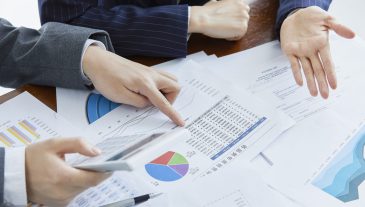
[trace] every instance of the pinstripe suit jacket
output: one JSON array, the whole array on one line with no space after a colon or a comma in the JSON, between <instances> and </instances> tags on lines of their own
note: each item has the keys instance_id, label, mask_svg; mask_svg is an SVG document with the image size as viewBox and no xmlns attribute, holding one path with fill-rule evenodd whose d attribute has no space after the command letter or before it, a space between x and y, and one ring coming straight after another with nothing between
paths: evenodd
<instances>
[{"instance_id":1,"label":"pinstripe suit jacket","mask_svg":"<svg viewBox=\"0 0 365 207\"><path fill-rule=\"evenodd\" d=\"M52 21L69 23L70 24L106 30L110 34L116 53L123 56L134 55L159 56L172 57L185 57L187 50L188 4L202 4L208 0L185 0L181 1L175 0L38 0L41 20L42 23ZM279 30L283 21L289 13L295 9L315 5L327 10L331 0L280 0L280 7L278 11L276 28Z\"/></svg>"},{"instance_id":2,"label":"pinstripe suit jacket","mask_svg":"<svg viewBox=\"0 0 365 207\"><path fill-rule=\"evenodd\" d=\"M134 55L177 57L185 56L187 48L188 5L178 5L176 0L39 0L39 9L42 24L49 21L63 22L75 25L107 30L112 40L116 53L123 56Z\"/></svg>"}]
</instances>

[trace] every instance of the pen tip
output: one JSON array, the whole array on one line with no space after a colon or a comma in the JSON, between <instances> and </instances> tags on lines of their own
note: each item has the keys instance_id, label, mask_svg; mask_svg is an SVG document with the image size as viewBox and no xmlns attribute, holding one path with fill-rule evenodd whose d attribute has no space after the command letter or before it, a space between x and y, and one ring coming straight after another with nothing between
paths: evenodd
<instances>
[{"instance_id":1,"label":"pen tip","mask_svg":"<svg viewBox=\"0 0 365 207\"><path fill-rule=\"evenodd\" d=\"M151 193L150 196L150 198L154 198L159 196L163 194L164 193Z\"/></svg>"}]
</instances>

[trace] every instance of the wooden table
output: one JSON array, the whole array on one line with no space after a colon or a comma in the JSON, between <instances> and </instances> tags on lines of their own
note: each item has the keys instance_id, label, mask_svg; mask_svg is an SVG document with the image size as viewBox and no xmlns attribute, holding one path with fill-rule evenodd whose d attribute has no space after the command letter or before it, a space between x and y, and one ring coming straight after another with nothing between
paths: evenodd
<instances>
[{"instance_id":1,"label":"wooden table","mask_svg":"<svg viewBox=\"0 0 365 207\"><path fill-rule=\"evenodd\" d=\"M219 57L248 49L273 40L275 39L275 24L276 14L278 7L278 0L255 0L250 5L251 9L250 14L250 19L248 31L246 35L242 40L233 42L209 38L198 34L193 34L189 40L188 47L189 54L204 50L208 54L215 54ZM56 91L54 87L50 87L27 85L2 96L0 96L0 104L16 96L25 91L29 92L55 111L57 110L56 101ZM167 61L170 59L162 58L133 57L131 59L140 63L150 66Z\"/></svg>"}]
</instances>

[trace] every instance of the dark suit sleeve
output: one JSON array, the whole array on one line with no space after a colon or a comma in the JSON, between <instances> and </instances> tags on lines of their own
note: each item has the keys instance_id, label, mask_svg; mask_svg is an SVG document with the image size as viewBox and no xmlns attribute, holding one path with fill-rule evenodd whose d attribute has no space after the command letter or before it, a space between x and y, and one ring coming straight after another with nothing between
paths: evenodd
<instances>
[{"instance_id":1,"label":"dark suit sleeve","mask_svg":"<svg viewBox=\"0 0 365 207\"><path fill-rule=\"evenodd\" d=\"M327 11L329 7L332 1L333 0L280 0L280 4L277 15L276 26L276 31L278 35L279 36L282 23L291 12L295 10L300 8L304 8L312 6L317 6Z\"/></svg>"},{"instance_id":2,"label":"dark suit sleeve","mask_svg":"<svg viewBox=\"0 0 365 207\"><path fill-rule=\"evenodd\" d=\"M4 205L4 176L5 160L5 149L1 147L0 148L0 206Z\"/></svg>"},{"instance_id":3,"label":"dark suit sleeve","mask_svg":"<svg viewBox=\"0 0 365 207\"><path fill-rule=\"evenodd\" d=\"M108 5L108 1L88 0L39 0L39 6L41 22L44 23L52 21L105 30L109 33L117 54L124 56L136 55L174 57L185 57L187 53L188 5L160 5L156 6L146 5L141 6L126 4L111 3Z\"/></svg>"},{"instance_id":4,"label":"dark suit sleeve","mask_svg":"<svg viewBox=\"0 0 365 207\"><path fill-rule=\"evenodd\" d=\"M87 39L91 38L102 41L112 51L112 47L107 33L103 31L84 28L57 23L48 23L42 26L40 30L29 29L23 27L17 28L13 26L5 20L0 18L0 85L15 88L27 84L32 84L54 86L79 89L86 89L85 82L82 77L81 72L81 58L84 45Z\"/></svg>"}]
</instances>

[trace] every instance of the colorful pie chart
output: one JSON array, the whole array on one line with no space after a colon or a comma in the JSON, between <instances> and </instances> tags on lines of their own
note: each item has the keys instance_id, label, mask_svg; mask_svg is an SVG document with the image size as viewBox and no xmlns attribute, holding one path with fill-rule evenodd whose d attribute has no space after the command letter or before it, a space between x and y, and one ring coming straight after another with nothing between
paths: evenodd
<instances>
[{"instance_id":1,"label":"colorful pie chart","mask_svg":"<svg viewBox=\"0 0 365 207\"><path fill-rule=\"evenodd\" d=\"M164 154L149 163L144 166L146 170L149 175L157 180L162 181L168 182L175 181L180 179L186 175L189 169L189 164L186 158L180 154L175 152L169 151Z\"/></svg>"},{"instance_id":2,"label":"colorful pie chart","mask_svg":"<svg viewBox=\"0 0 365 207\"><path fill-rule=\"evenodd\" d=\"M121 105L116 103L115 103L107 99L103 96L99 94L94 93L90 93L90 94L87 99L86 104L86 113L89 124L90 124L101 118L103 116L110 112L119 106Z\"/></svg>"}]
</instances>

